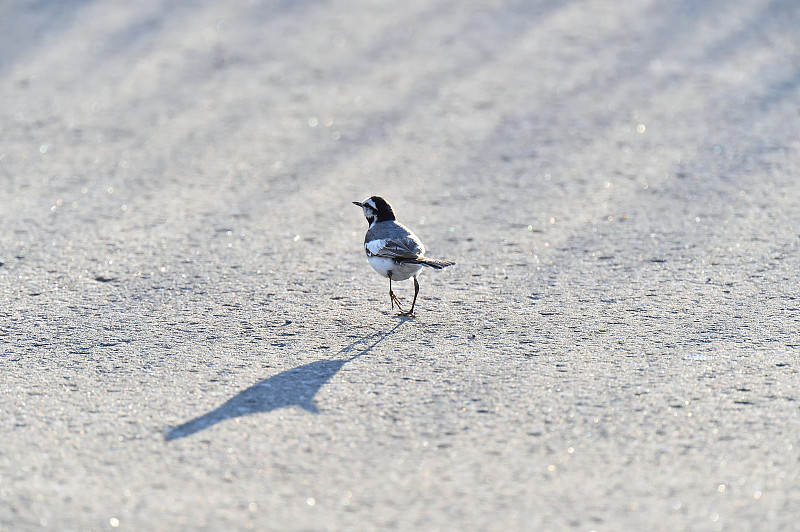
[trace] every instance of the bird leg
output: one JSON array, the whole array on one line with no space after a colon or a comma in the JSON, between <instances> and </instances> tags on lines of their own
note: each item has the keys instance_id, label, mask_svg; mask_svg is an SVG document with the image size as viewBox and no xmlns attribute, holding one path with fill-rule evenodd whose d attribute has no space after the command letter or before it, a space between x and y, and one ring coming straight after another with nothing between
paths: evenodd
<instances>
[{"instance_id":1,"label":"bird leg","mask_svg":"<svg viewBox=\"0 0 800 532\"><path fill-rule=\"evenodd\" d=\"M390 285L389 290L390 300L392 305L392 309L393 309L395 304L398 308L401 313L403 312L401 305L399 300L392 290L392 281L391 277L389 277L390 281Z\"/></svg>"},{"instance_id":2,"label":"bird leg","mask_svg":"<svg viewBox=\"0 0 800 532\"><path fill-rule=\"evenodd\" d=\"M407 312L402 312L401 310L401 314L407 316L413 316L413 312L415 304L419 290L419 284L416 277L413 278L414 282L414 286L415 290L414 296L410 310Z\"/></svg>"}]
</instances>

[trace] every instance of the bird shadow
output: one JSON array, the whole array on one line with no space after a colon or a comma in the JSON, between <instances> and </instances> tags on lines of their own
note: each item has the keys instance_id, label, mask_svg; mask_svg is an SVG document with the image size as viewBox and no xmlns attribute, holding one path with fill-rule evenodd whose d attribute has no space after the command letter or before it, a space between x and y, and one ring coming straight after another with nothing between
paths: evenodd
<instances>
[{"instance_id":1,"label":"bird shadow","mask_svg":"<svg viewBox=\"0 0 800 532\"><path fill-rule=\"evenodd\" d=\"M394 333L408 319L404 319L390 329L370 334L353 342L336 353L335 358L317 361L290 369L267 378L240 392L220 406L209 412L175 427L168 428L165 435L165 440L169 441L186 437L199 432L228 419L259 413L264 413L285 407L296 406L315 414L320 412L314 401L315 395L345 364L368 353L382 341ZM345 354L351 353L371 341L373 342L349 357L341 357Z\"/></svg>"}]
</instances>

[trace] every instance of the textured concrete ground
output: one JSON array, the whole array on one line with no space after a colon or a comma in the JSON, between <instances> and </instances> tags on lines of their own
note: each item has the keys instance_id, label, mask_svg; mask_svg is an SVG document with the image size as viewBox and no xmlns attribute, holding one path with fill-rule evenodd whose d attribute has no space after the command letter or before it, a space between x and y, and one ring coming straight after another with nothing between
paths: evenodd
<instances>
[{"instance_id":1,"label":"textured concrete ground","mask_svg":"<svg viewBox=\"0 0 800 532\"><path fill-rule=\"evenodd\" d=\"M788 530L796 528L800 506L800 240L800 12L794 0L430 2L278 1L276 2L5 2L0 15L0 530L562 530ZM361 247L366 221L351 201L382 194L423 239L433 256L458 261L456 267L423 275L416 319L403 320L390 313L386 282L367 266ZM410 282L398 288L408 301Z\"/></svg>"}]
</instances>

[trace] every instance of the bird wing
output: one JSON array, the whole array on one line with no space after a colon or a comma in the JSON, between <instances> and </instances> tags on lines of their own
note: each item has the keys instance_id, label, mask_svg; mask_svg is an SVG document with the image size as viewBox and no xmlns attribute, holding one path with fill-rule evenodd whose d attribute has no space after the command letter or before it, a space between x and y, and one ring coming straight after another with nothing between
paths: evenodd
<instances>
[{"instance_id":1,"label":"bird wing","mask_svg":"<svg viewBox=\"0 0 800 532\"><path fill-rule=\"evenodd\" d=\"M419 244L411 238L389 238L370 242L365 245L367 252L373 256L383 257L397 259L415 259L421 256L421 252Z\"/></svg>"}]
</instances>

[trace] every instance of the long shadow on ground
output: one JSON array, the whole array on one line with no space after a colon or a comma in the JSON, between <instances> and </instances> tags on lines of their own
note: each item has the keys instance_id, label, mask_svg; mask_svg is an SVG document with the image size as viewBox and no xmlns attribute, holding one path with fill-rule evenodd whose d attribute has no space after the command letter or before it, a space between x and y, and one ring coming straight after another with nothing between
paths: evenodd
<instances>
[{"instance_id":1,"label":"long shadow on ground","mask_svg":"<svg viewBox=\"0 0 800 532\"><path fill-rule=\"evenodd\" d=\"M392 328L384 332L377 332L366 336L352 343L338 352L336 358L317 361L288 370L263 380L242 391L215 409L201 416L168 430L165 436L166 441L182 438L199 432L227 419L265 412L291 406L298 406L312 413L319 413L318 409L314 403L314 397L321 387L327 382L347 363L368 353L383 340L395 332L406 320L402 320ZM373 341L370 345L347 358L340 358L343 354L352 352L358 346Z\"/></svg>"}]
</instances>

